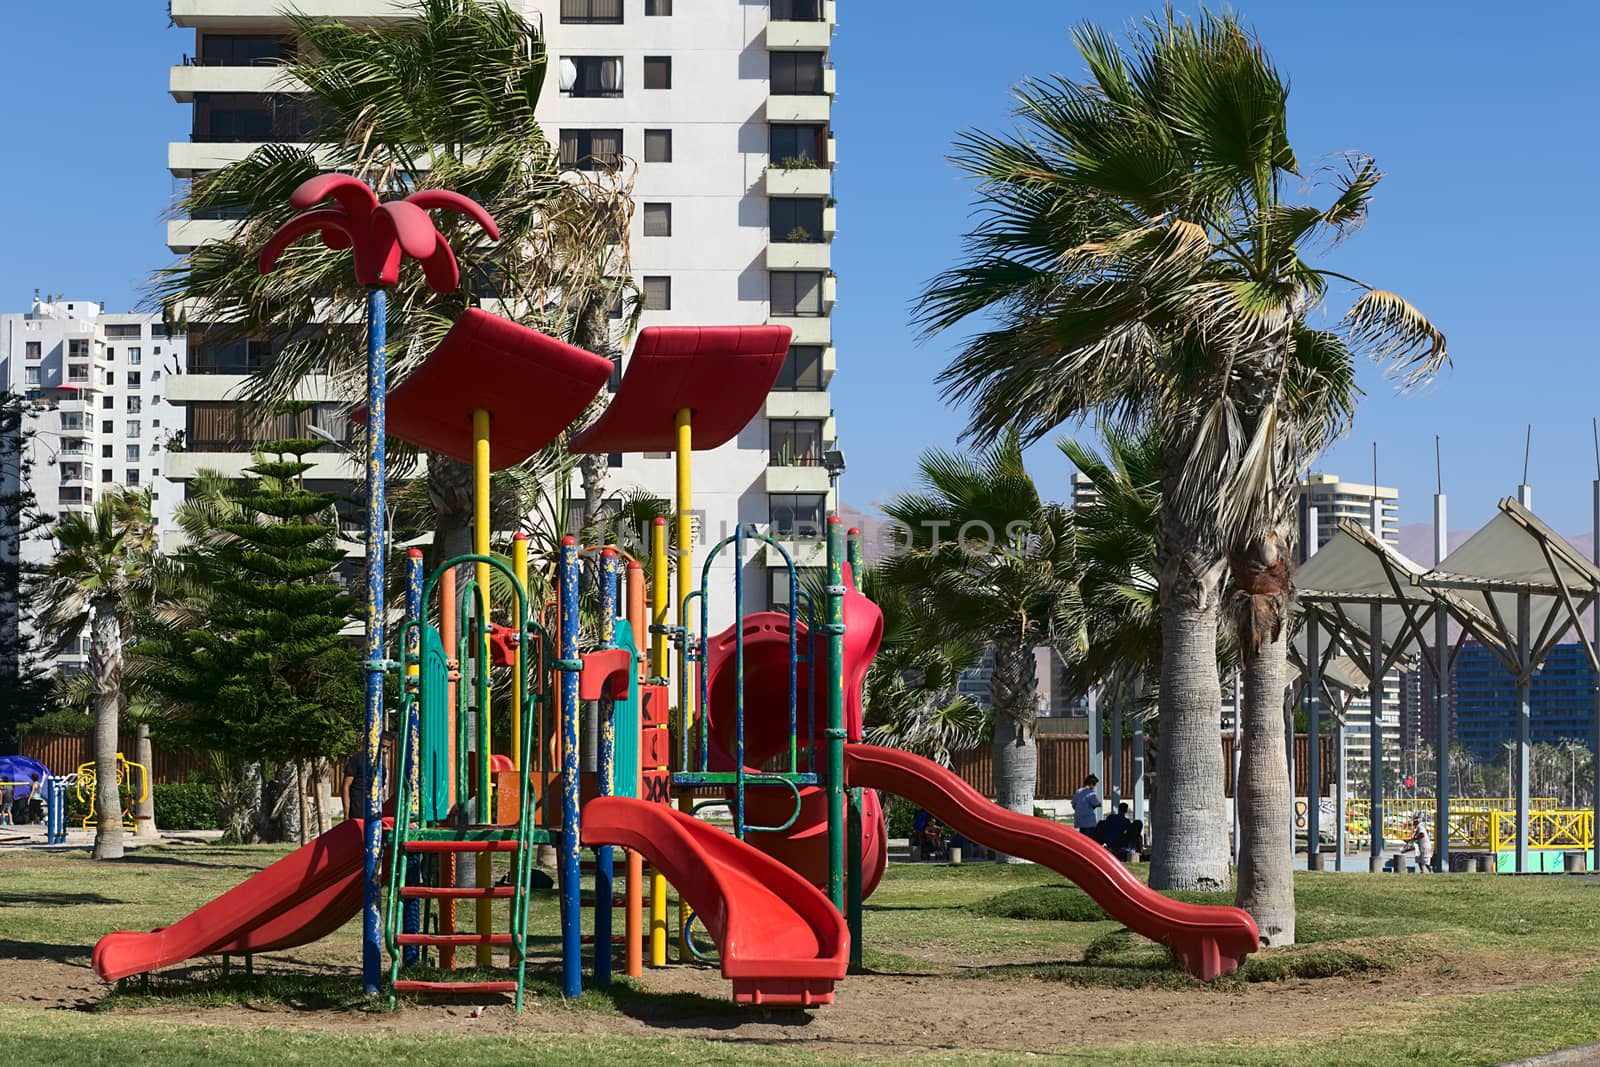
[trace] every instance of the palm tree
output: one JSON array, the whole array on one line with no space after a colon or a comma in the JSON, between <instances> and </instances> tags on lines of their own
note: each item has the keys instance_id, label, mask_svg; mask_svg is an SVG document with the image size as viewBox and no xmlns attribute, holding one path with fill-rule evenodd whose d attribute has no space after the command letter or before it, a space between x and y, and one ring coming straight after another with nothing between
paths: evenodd
<instances>
[{"instance_id":1,"label":"palm tree","mask_svg":"<svg viewBox=\"0 0 1600 1067\"><path fill-rule=\"evenodd\" d=\"M1258 44L1230 14L1147 21L1124 49L1099 28L1083 27L1074 36L1090 75L1086 84L1055 77L1018 88L1017 135L966 134L958 144L958 165L977 179L984 216L968 238L966 262L934 279L918 315L935 332L987 312L997 321L971 338L941 376L948 398L972 403L968 432L983 437L1015 422L1030 441L1066 420L1092 414L1111 427L1145 426L1163 453L1157 558L1163 658L1160 719L1163 744L1151 883L1162 888L1219 888L1229 881L1217 727L1217 628L1229 557L1239 562L1251 607L1246 644L1268 643L1263 665L1282 661L1282 631L1269 607L1282 590L1257 580L1288 561L1279 519L1282 476L1341 427L1355 390L1344 375L1352 351L1361 348L1404 369L1409 382L1444 358L1443 338L1404 300L1303 262L1298 246L1341 236L1360 222L1378 171L1364 158L1345 160L1332 206L1316 209L1280 203L1279 186L1298 166L1286 137L1285 86ZM1331 279L1364 289L1335 332L1307 330L1304 315L1322 299ZM1282 685L1267 672L1251 685L1259 725L1281 720ZM1268 783L1260 797L1271 806L1288 795ZM1264 753L1271 739L1259 730L1253 744Z\"/></svg>"},{"instance_id":2,"label":"palm tree","mask_svg":"<svg viewBox=\"0 0 1600 1067\"><path fill-rule=\"evenodd\" d=\"M154 541L148 490L101 495L88 515L76 512L64 516L53 531L58 551L48 569L43 596L49 606L40 621L44 634L60 648L90 627L90 672L93 678L96 830L93 859L117 859L123 856L122 808L117 781L120 712L123 702L123 623L150 586L154 567Z\"/></svg>"},{"instance_id":3,"label":"palm tree","mask_svg":"<svg viewBox=\"0 0 1600 1067\"><path fill-rule=\"evenodd\" d=\"M303 146L269 145L198 180L175 209L179 215L243 218L231 239L205 243L159 277L153 295L172 312L207 325L207 342L270 339L274 356L253 373L247 396L263 406L291 399L308 376L325 373L353 401L360 393L364 291L349 274L348 253L303 243L287 251L272 274L259 274L255 259L268 235L290 218L289 192L319 171L338 170L360 177L386 198L427 189L455 189L480 203L500 226L500 241L484 243L473 224L450 221L442 231L461 261L462 286L440 297L411 270L390 290L388 336L392 380L404 379L467 307L496 299L498 312L596 351L609 344L607 312L620 303L636 317L627 262L632 176L619 159L592 171L565 170L535 114L548 63L539 29L503 0L414 0L414 18L364 30L307 16L290 15L298 45L284 72L302 85ZM436 518L434 554L441 558L470 551L471 469L440 456L428 457L427 485Z\"/></svg>"},{"instance_id":4,"label":"palm tree","mask_svg":"<svg viewBox=\"0 0 1600 1067\"><path fill-rule=\"evenodd\" d=\"M997 801L1011 810L1031 814L1037 775L1035 649L1046 644L1076 644L1077 608L1067 509L1043 502L1024 465L1018 436L1007 432L987 451L974 456L939 450L925 452L919 462L919 489L896 498L883 509L906 533L909 549L886 565L886 576L915 603L942 618L946 634L990 647L993 657L990 692Z\"/></svg>"}]
</instances>

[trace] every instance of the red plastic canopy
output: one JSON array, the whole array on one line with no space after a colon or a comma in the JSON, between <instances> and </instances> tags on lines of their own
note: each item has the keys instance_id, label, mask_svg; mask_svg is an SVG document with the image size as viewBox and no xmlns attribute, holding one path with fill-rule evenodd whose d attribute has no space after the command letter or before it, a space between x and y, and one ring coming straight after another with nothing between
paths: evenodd
<instances>
[{"instance_id":1,"label":"red plastic canopy","mask_svg":"<svg viewBox=\"0 0 1600 1067\"><path fill-rule=\"evenodd\" d=\"M693 448L697 451L717 448L734 437L760 409L778 374L790 344L791 330L786 326L755 325L706 327L650 327L641 332L617 393L602 417L572 441L572 451L591 453L669 451L675 449L675 415L683 407L692 410Z\"/></svg>"},{"instance_id":2,"label":"red plastic canopy","mask_svg":"<svg viewBox=\"0 0 1600 1067\"><path fill-rule=\"evenodd\" d=\"M497 470L517 464L555 439L582 411L611 375L612 361L474 307L466 311L420 368L387 396L387 433L423 448L470 464L473 458L472 412L481 408L491 413L491 468ZM354 421L365 423L365 407L353 412Z\"/></svg>"}]
</instances>

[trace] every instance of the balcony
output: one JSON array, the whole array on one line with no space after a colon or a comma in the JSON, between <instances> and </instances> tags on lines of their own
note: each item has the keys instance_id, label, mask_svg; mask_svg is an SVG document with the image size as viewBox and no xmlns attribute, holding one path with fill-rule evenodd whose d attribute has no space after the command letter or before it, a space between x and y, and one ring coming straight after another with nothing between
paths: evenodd
<instances>
[{"instance_id":1,"label":"balcony","mask_svg":"<svg viewBox=\"0 0 1600 1067\"><path fill-rule=\"evenodd\" d=\"M831 241L837 233L837 212L835 206L825 206L822 218L822 231L825 240Z\"/></svg>"},{"instance_id":2,"label":"balcony","mask_svg":"<svg viewBox=\"0 0 1600 1067\"><path fill-rule=\"evenodd\" d=\"M831 345L831 319L827 316L794 316L772 315L767 320L769 324L788 326L792 333L792 344ZM826 365L823 373L827 373Z\"/></svg>"},{"instance_id":3,"label":"balcony","mask_svg":"<svg viewBox=\"0 0 1600 1067\"><path fill-rule=\"evenodd\" d=\"M826 420L832 417L831 399L827 391L787 391L768 393L764 406L764 415L770 419L819 419Z\"/></svg>"},{"instance_id":4,"label":"balcony","mask_svg":"<svg viewBox=\"0 0 1600 1067\"><path fill-rule=\"evenodd\" d=\"M766 266L768 270L827 270L830 266L830 245L824 242L774 242L766 247ZM823 299L827 303L826 291ZM826 290L826 278L823 285Z\"/></svg>"},{"instance_id":5,"label":"balcony","mask_svg":"<svg viewBox=\"0 0 1600 1067\"><path fill-rule=\"evenodd\" d=\"M186 64L172 67L169 76L169 90L174 100L180 103L192 103L196 93L282 93L303 91L303 87L279 66L268 64L238 66Z\"/></svg>"},{"instance_id":6,"label":"balcony","mask_svg":"<svg viewBox=\"0 0 1600 1067\"><path fill-rule=\"evenodd\" d=\"M830 487L827 469L820 466L787 466L769 465L764 472L764 491L768 493L827 493Z\"/></svg>"},{"instance_id":7,"label":"balcony","mask_svg":"<svg viewBox=\"0 0 1600 1067\"><path fill-rule=\"evenodd\" d=\"M180 178L191 177L196 173L217 169L241 161L261 144L254 142L169 142L169 157L168 168L171 174ZM324 162L331 165L332 159L330 155ZM311 146L301 144L296 147L307 148Z\"/></svg>"},{"instance_id":8,"label":"balcony","mask_svg":"<svg viewBox=\"0 0 1600 1067\"><path fill-rule=\"evenodd\" d=\"M819 166L807 168L786 168L779 166L770 166L765 170L764 192L769 196L808 197L826 197L831 194L832 174L827 167Z\"/></svg>"},{"instance_id":9,"label":"balcony","mask_svg":"<svg viewBox=\"0 0 1600 1067\"><path fill-rule=\"evenodd\" d=\"M765 117L768 122L800 123L827 123L830 117L832 96L824 94L772 94L767 97ZM833 72L828 70L825 75Z\"/></svg>"},{"instance_id":10,"label":"balcony","mask_svg":"<svg viewBox=\"0 0 1600 1067\"><path fill-rule=\"evenodd\" d=\"M766 48L770 51L811 51L829 48L837 17L836 0L801 0L786 8L778 7L766 30ZM822 17L783 17L790 14L810 16L814 12Z\"/></svg>"},{"instance_id":11,"label":"balcony","mask_svg":"<svg viewBox=\"0 0 1600 1067\"><path fill-rule=\"evenodd\" d=\"M170 250L179 255L210 241L225 241L230 239L238 227L238 220L208 219L174 219L167 222L167 243Z\"/></svg>"},{"instance_id":12,"label":"balcony","mask_svg":"<svg viewBox=\"0 0 1600 1067\"><path fill-rule=\"evenodd\" d=\"M298 0L292 5L282 5L254 0L169 0L169 17L179 27L212 30L238 30L269 31L287 29L288 23L281 13L281 7L290 6L307 15L324 20L364 25L399 21L413 14L415 7L411 0Z\"/></svg>"}]
</instances>

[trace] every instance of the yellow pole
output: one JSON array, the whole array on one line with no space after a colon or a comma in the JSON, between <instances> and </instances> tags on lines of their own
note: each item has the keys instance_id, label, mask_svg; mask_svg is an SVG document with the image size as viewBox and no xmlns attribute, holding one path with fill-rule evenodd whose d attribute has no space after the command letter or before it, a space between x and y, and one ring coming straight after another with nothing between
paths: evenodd
<instances>
[{"instance_id":1,"label":"yellow pole","mask_svg":"<svg viewBox=\"0 0 1600 1067\"><path fill-rule=\"evenodd\" d=\"M676 444L675 454L676 478L677 604L681 603L695 586L693 571L691 470L692 448L691 411L685 407L675 414ZM689 950L687 930L692 910L680 896L678 922L680 962L689 962L694 958ZM693 729L692 696L690 706L680 709L681 728L687 737ZM693 814L693 795L685 790L678 798L680 811ZM694 682L691 676L689 686L692 695Z\"/></svg>"},{"instance_id":2,"label":"yellow pole","mask_svg":"<svg viewBox=\"0 0 1600 1067\"><path fill-rule=\"evenodd\" d=\"M473 412L474 460L474 554L488 556L490 548L490 413L478 408ZM481 734L478 740L479 782L493 779L488 769L492 751L491 734L492 708L490 700L486 694L480 718ZM491 887L494 882L491 853L483 852L477 856L475 885L480 888ZM485 896L477 900L475 929L478 934L492 933L492 901ZM486 612L490 604L490 566L483 561L475 564L477 588ZM483 824L494 823L491 787L478 797L478 821ZM482 640L479 648L480 670L487 669L489 650L488 617L482 620ZM493 966L493 947L484 943L476 947L476 964L481 967Z\"/></svg>"},{"instance_id":3,"label":"yellow pole","mask_svg":"<svg viewBox=\"0 0 1600 1067\"><path fill-rule=\"evenodd\" d=\"M658 520L652 524L651 539L651 616L657 628L670 625L669 610L670 601L666 529L665 521ZM665 876L653 869L651 878L650 963L652 967L665 967L667 948L667 886ZM659 629L651 636L651 677L665 679L668 674L666 634Z\"/></svg>"}]
</instances>

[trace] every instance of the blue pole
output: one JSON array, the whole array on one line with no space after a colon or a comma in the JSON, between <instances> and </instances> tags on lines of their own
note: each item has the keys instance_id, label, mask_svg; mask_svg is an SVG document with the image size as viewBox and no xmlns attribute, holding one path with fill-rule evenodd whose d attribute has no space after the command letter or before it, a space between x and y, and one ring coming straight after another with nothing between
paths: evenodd
<instances>
[{"instance_id":1,"label":"blue pole","mask_svg":"<svg viewBox=\"0 0 1600 1067\"><path fill-rule=\"evenodd\" d=\"M578 659L579 598L578 593L578 551L575 538L568 536L562 540L559 572L561 617L560 656L565 663L561 675L561 713L562 833L560 855L560 910L562 930L563 990L567 998L574 999L582 994L581 949L579 778L579 676L569 665Z\"/></svg>"},{"instance_id":2,"label":"blue pole","mask_svg":"<svg viewBox=\"0 0 1600 1067\"><path fill-rule=\"evenodd\" d=\"M366 686L364 763L365 769L363 912L363 989L367 996L377 995L381 981L382 961L380 868L382 852L382 784L380 777L383 701L384 604L385 574L386 293L378 287L368 290L366 533Z\"/></svg>"},{"instance_id":3,"label":"blue pole","mask_svg":"<svg viewBox=\"0 0 1600 1067\"><path fill-rule=\"evenodd\" d=\"M594 918L594 973L597 983L611 982L614 877L613 850L608 844L595 848ZM600 642L606 648L615 647L615 625L620 586L620 562L616 550L607 547L601 553ZM614 699L602 697L599 719L597 771L597 795L608 796L613 792L615 749Z\"/></svg>"},{"instance_id":4,"label":"blue pole","mask_svg":"<svg viewBox=\"0 0 1600 1067\"><path fill-rule=\"evenodd\" d=\"M412 804L420 821L423 804L420 787L420 675L412 673L418 667L408 666L403 681L407 691L407 698L403 704L407 709L407 758L403 771ZM420 656L423 603L423 556L419 549L410 549L405 560L407 587L407 618L419 624L407 630L405 651L408 664L417 662ZM405 933L419 933L422 928L421 900L411 899L405 902L403 925ZM422 883L422 858L419 854L406 857L407 884L418 885ZM403 964L414 967L420 960L419 946L406 946L403 951ZM396 812L397 817L412 818L412 811Z\"/></svg>"}]
</instances>

